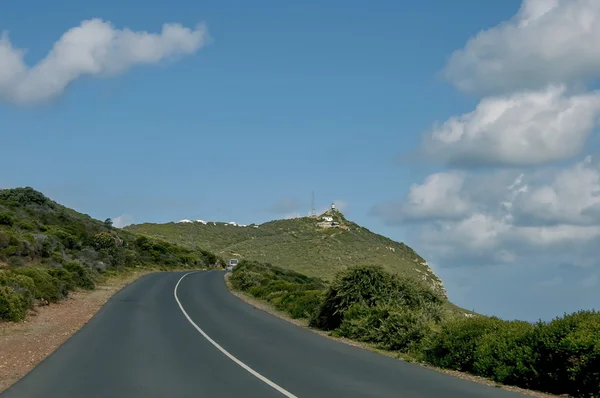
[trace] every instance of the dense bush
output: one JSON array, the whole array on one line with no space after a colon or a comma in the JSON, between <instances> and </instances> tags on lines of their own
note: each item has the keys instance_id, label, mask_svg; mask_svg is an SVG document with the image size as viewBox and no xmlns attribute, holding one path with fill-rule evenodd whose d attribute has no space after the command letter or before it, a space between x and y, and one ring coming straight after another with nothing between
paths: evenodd
<instances>
[{"instance_id":1,"label":"dense bush","mask_svg":"<svg viewBox=\"0 0 600 398\"><path fill-rule=\"evenodd\" d=\"M34 295L36 299L44 299L50 302L56 302L67 295L68 291L65 282L56 277L52 276L48 268L37 267L26 267L13 270L14 273L30 277L34 281L35 287Z\"/></svg>"},{"instance_id":2,"label":"dense bush","mask_svg":"<svg viewBox=\"0 0 600 398\"><path fill-rule=\"evenodd\" d=\"M337 336L344 337L375 344L380 347L389 350L405 352L410 351L420 344L423 339L431 333L430 322L423 313L400 306L383 305L370 307L364 304L354 304L345 312L343 320L339 328L332 333Z\"/></svg>"},{"instance_id":3,"label":"dense bush","mask_svg":"<svg viewBox=\"0 0 600 398\"><path fill-rule=\"evenodd\" d=\"M493 332L485 334L477 341L477 346L473 358L473 372L481 376L487 377L499 382L507 384L518 384L525 387L533 387L533 382L539 378L539 373L535 368L535 356L531 342L531 334L534 329L532 324L520 321L502 322Z\"/></svg>"},{"instance_id":4,"label":"dense bush","mask_svg":"<svg viewBox=\"0 0 600 398\"><path fill-rule=\"evenodd\" d=\"M12 287L0 285L0 320L17 321L21 320L25 317L28 306L27 300L24 296L13 289Z\"/></svg>"},{"instance_id":5,"label":"dense bush","mask_svg":"<svg viewBox=\"0 0 600 398\"><path fill-rule=\"evenodd\" d=\"M314 317L320 305L325 285L320 279L308 277L304 275L267 264L263 264L242 260L234 270L230 279L233 289L245 291L257 298L264 299L271 303L279 310L286 312L293 318L309 318Z\"/></svg>"},{"instance_id":6,"label":"dense bush","mask_svg":"<svg viewBox=\"0 0 600 398\"><path fill-rule=\"evenodd\" d=\"M23 296L28 306L29 306L33 303L35 296L35 285L33 279L27 276L16 274L8 270L0 270L0 286L6 286L12 288L16 292Z\"/></svg>"},{"instance_id":7,"label":"dense bush","mask_svg":"<svg viewBox=\"0 0 600 398\"><path fill-rule=\"evenodd\" d=\"M293 319L304 318L310 318L314 316L320 304L322 297L322 291L318 290L297 290L283 293L280 295L270 297L270 301L274 304L277 309L287 312Z\"/></svg>"},{"instance_id":8,"label":"dense bush","mask_svg":"<svg viewBox=\"0 0 600 398\"><path fill-rule=\"evenodd\" d=\"M9 213L1 212L0 213L0 225L12 226L14 222L13 218L12 217Z\"/></svg>"},{"instance_id":9,"label":"dense bush","mask_svg":"<svg viewBox=\"0 0 600 398\"><path fill-rule=\"evenodd\" d=\"M75 286L85 289L92 290L94 289L96 285L94 276L92 270L84 265L77 262L69 262L64 264L64 268L71 273L71 277Z\"/></svg>"},{"instance_id":10,"label":"dense bush","mask_svg":"<svg viewBox=\"0 0 600 398\"><path fill-rule=\"evenodd\" d=\"M575 396L600 396L600 313L593 311L581 311L558 318L547 324L539 322L533 332L530 342L533 348L535 362L534 365L540 377L533 381L532 386L547 391L559 394L569 394Z\"/></svg>"},{"instance_id":11,"label":"dense bush","mask_svg":"<svg viewBox=\"0 0 600 398\"><path fill-rule=\"evenodd\" d=\"M566 394L577 397L600 397L600 313L592 311L582 311L555 319L550 323L539 322L535 325L517 321L508 322L495 318L478 317L445 322L431 344L426 350L426 358L430 363L442 367L470 372L500 382L557 394Z\"/></svg>"},{"instance_id":12,"label":"dense bush","mask_svg":"<svg viewBox=\"0 0 600 398\"><path fill-rule=\"evenodd\" d=\"M437 321L441 320L441 305L443 300L427 287L413 280L401 278L386 271L380 266L360 266L351 268L338 274L326 293L322 304L316 316L311 321L311 325L326 330L333 330L341 326L346 311L355 304L360 304L367 307L386 306L404 307L414 311L419 311L424 313L433 320Z\"/></svg>"},{"instance_id":13,"label":"dense bush","mask_svg":"<svg viewBox=\"0 0 600 398\"><path fill-rule=\"evenodd\" d=\"M442 325L441 329L437 334L431 347L426 350L426 359L431 363L437 366L468 372L473 372L475 360L475 353L477 349L479 341L488 333L496 331L503 326L503 321L497 318L479 317L449 320Z\"/></svg>"}]
</instances>

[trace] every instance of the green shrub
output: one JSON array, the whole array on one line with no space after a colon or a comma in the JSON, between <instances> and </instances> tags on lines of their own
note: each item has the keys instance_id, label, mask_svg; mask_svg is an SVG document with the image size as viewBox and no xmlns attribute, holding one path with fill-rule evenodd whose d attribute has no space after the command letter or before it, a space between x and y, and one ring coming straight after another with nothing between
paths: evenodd
<instances>
[{"instance_id":1,"label":"green shrub","mask_svg":"<svg viewBox=\"0 0 600 398\"><path fill-rule=\"evenodd\" d=\"M306 318L312 318L320 305L322 291L316 290L305 290L307 291L288 292L281 295L276 302L275 307L280 310L288 313L293 319Z\"/></svg>"},{"instance_id":2,"label":"green shrub","mask_svg":"<svg viewBox=\"0 0 600 398\"><path fill-rule=\"evenodd\" d=\"M338 329L334 330L334 335L376 344L380 347L389 350L407 352L420 344L424 337L428 335L431 331L427 317L418 311L412 310L405 306L390 306L386 305L370 307L365 304L354 304L345 312L342 323Z\"/></svg>"},{"instance_id":3,"label":"green shrub","mask_svg":"<svg viewBox=\"0 0 600 398\"><path fill-rule=\"evenodd\" d=\"M32 306L34 299L35 285L33 279L27 276L17 274L9 270L0 270L0 286L6 286L10 287L18 293L22 294L25 299L28 306Z\"/></svg>"},{"instance_id":4,"label":"green shrub","mask_svg":"<svg viewBox=\"0 0 600 398\"><path fill-rule=\"evenodd\" d=\"M10 244L10 238L8 233L4 231L0 230L0 249L3 249L9 246Z\"/></svg>"},{"instance_id":5,"label":"green shrub","mask_svg":"<svg viewBox=\"0 0 600 398\"><path fill-rule=\"evenodd\" d=\"M23 230L33 231L35 228L33 224L25 220L19 220L17 224L20 228L25 229Z\"/></svg>"},{"instance_id":6,"label":"green shrub","mask_svg":"<svg viewBox=\"0 0 600 398\"><path fill-rule=\"evenodd\" d=\"M265 284L260 284L251 286L246 290L255 297L263 299L267 299L274 294L278 294L290 292L296 292L303 289L302 285L297 284L283 280L268 281L267 276L266 278L263 274L259 274L263 277L260 279L260 283L267 283ZM255 272L253 271L243 271L240 275L245 275L250 272Z\"/></svg>"},{"instance_id":7,"label":"green shrub","mask_svg":"<svg viewBox=\"0 0 600 398\"><path fill-rule=\"evenodd\" d=\"M388 350L395 350L405 352L410 351L413 347L418 346L421 342L431 331L428 316L418 310L412 310L403 306L402 307L396 306L386 310L386 316L382 319L381 324L377 331L378 333L378 345Z\"/></svg>"},{"instance_id":8,"label":"green shrub","mask_svg":"<svg viewBox=\"0 0 600 398\"><path fill-rule=\"evenodd\" d=\"M233 287L235 289L243 291L248 291L252 287L259 286L265 282L266 278L260 273L244 269L240 269L232 274L230 280Z\"/></svg>"},{"instance_id":9,"label":"green shrub","mask_svg":"<svg viewBox=\"0 0 600 398\"><path fill-rule=\"evenodd\" d=\"M67 292L65 283L49 274L48 269L37 267L24 267L13 271L13 272L30 277L34 282L35 286L35 290L34 294L36 299L45 299L51 302L56 302L65 296Z\"/></svg>"},{"instance_id":10,"label":"green shrub","mask_svg":"<svg viewBox=\"0 0 600 398\"><path fill-rule=\"evenodd\" d=\"M10 256L7 261L8 265L12 267L21 267L25 265L25 262L23 258L19 256L13 255L15 256Z\"/></svg>"},{"instance_id":11,"label":"green shrub","mask_svg":"<svg viewBox=\"0 0 600 398\"><path fill-rule=\"evenodd\" d=\"M332 330L338 328L341 324L346 311L355 304L363 304L369 307L380 305L404 306L412 310L421 310L437 320L441 318L441 305L443 300L427 287L415 281L401 278L386 271L381 266L358 266L339 273L327 291L322 304L316 317L311 320L312 325L325 330Z\"/></svg>"},{"instance_id":12,"label":"green shrub","mask_svg":"<svg viewBox=\"0 0 600 398\"><path fill-rule=\"evenodd\" d=\"M478 342L474 355L473 372L479 375L490 378L498 382L526 387L532 387L540 376L535 367L536 356L532 345L531 338L534 326L526 322L518 321L504 322L503 324L492 333L484 334Z\"/></svg>"},{"instance_id":13,"label":"green shrub","mask_svg":"<svg viewBox=\"0 0 600 398\"><path fill-rule=\"evenodd\" d=\"M71 273L71 276L75 286L83 288L89 290L95 289L96 285L95 281L94 276L91 269L77 262L68 262L62 267Z\"/></svg>"},{"instance_id":14,"label":"green shrub","mask_svg":"<svg viewBox=\"0 0 600 398\"><path fill-rule=\"evenodd\" d=\"M8 213L4 212L1 212L0 215L0 225L4 225L11 226L13 225L14 221L13 217Z\"/></svg>"},{"instance_id":15,"label":"green shrub","mask_svg":"<svg viewBox=\"0 0 600 398\"><path fill-rule=\"evenodd\" d=\"M81 247L81 243L78 237L60 228L52 226L48 229L47 233L57 238L62 244L66 248L72 250L78 249Z\"/></svg>"},{"instance_id":16,"label":"green shrub","mask_svg":"<svg viewBox=\"0 0 600 398\"><path fill-rule=\"evenodd\" d=\"M593 311L581 311L558 318L547 324L541 322L537 324L532 337L532 343L536 358L535 368L539 373L539 377L533 385L539 389L557 394L570 394L574 396L600 396L600 313Z\"/></svg>"},{"instance_id":17,"label":"green shrub","mask_svg":"<svg viewBox=\"0 0 600 398\"><path fill-rule=\"evenodd\" d=\"M71 289L73 291L76 286L71 273L67 270L63 268L48 268L48 272L52 277L56 278L63 283L62 287L65 291L61 292L65 297Z\"/></svg>"},{"instance_id":18,"label":"green shrub","mask_svg":"<svg viewBox=\"0 0 600 398\"><path fill-rule=\"evenodd\" d=\"M447 320L442 324L441 329L432 342L432 346L427 348L425 354L427 361L437 366L461 371L474 372L475 353L479 342L486 334L494 332L503 326L503 321L494 317L489 318L481 316L477 316L473 318Z\"/></svg>"},{"instance_id":19,"label":"green shrub","mask_svg":"<svg viewBox=\"0 0 600 398\"><path fill-rule=\"evenodd\" d=\"M26 298L21 294L15 291L12 287L6 286L0 286L0 319L7 321L14 321L14 322L22 320L25 316L27 311L28 305Z\"/></svg>"},{"instance_id":20,"label":"green shrub","mask_svg":"<svg viewBox=\"0 0 600 398\"><path fill-rule=\"evenodd\" d=\"M381 308L377 307L370 307L363 303L356 303L345 311L343 320L339 328L335 329L333 334L340 337L344 337L365 342L376 342L378 338L376 330L381 326Z\"/></svg>"},{"instance_id":21,"label":"green shrub","mask_svg":"<svg viewBox=\"0 0 600 398\"><path fill-rule=\"evenodd\" d=\"M20 188L0 190L0 200L4 201L8 203L16 202L22 205L29 205L31 204L44 205L52 208L55 207L53 203L41 193L37 191L30 187L26 187L24 188Z\"/></svg>"},{"instance_id":22,"label":"green shrub","mask_svg":"<svg viewBox=\"0 0 600 398\"><path fill-rule=\"evenodd\" d=\"M108 250L112 250L116 249L117 245L114 236L109 233L105 232L97 233L93 238L93 245L96 250L101 250L103 249Z\"/></svg>"}]
</instances>

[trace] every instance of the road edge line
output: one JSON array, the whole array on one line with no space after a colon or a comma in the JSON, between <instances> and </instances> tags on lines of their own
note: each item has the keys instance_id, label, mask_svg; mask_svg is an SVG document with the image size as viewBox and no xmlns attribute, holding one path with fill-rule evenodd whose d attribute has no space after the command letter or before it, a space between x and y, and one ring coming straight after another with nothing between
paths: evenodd
<instances>
[{"instance_id":1,"label":"road edge line","mask_svg":"<svg viewBox=\"0 0 600 398\"><path fill-rule=\"evenodd\" d=\"M200 271L194 271L185 274L179 279L174 288L174 297L180 309L188 321L201 335L226 356L254 376L279 392L289 398L299 398L254 370L231 354L216 342L197 325L191 318L185 310L177 295L178 288L182 280L189 275Z\"/></svg>"}]
</instances>

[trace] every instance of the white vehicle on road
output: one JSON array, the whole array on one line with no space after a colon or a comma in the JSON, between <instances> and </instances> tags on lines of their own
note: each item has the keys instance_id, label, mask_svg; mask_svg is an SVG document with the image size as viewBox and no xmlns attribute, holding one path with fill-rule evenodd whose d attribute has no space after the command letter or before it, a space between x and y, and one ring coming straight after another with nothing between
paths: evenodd
<instances>
[{"instance_id":1,"label":"white vehicle on road","mask_svg":"<svg viewBox=\"0 0 600 398\"><path fill-rule=\"evenodd\" d=\"M234 267L238 265L239 261L238 259L230 259L226 266L226 270L228 271L232 271Z\"/></svg>"}]
</instances>

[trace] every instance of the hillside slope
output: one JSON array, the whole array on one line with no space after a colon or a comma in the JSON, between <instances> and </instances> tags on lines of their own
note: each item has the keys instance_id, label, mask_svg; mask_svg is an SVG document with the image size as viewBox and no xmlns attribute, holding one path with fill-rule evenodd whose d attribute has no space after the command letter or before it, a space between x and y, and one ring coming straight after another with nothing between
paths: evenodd
<instances>
[{"instance_id":1,"label":"hillside slope","mask_svg":"<svg viewBox=\"0 0 600 398\"><path fill-rule=\"evenodd\" d=\"M19 268L29 265L44 265L50 267L59 268L67 262L77 262L99 272L111 267L154 265L186 267L203 266L217 262L217 257L208 252L197 249L192 250L170 243L147 238L128 231L114 228L109 221L103 222L54 202L39 192L29 187L0 190L0 267Z\"/></svg>"},{"instance_id":2,"label":"hillside slope","mask_svg":"<svg viewBox=\"0 0 600 398\"><path fill-rule=\"evenodd\" d=\"M348 220L338 210L330 210L319 217L308 217L268 222L260 225L240 226L209 222L205 224L200 222L156 224L149 223L129 226L126 230L165 240L182 245L190 249L202 247L212 251L221 257L252 260L269 263L309 275L329 280L340 270L353 265L381 265L389 271L424 281L440 294L447 297L443 284L423 259L410 247L374 233Z\"/></svg>"}]
</instances>

